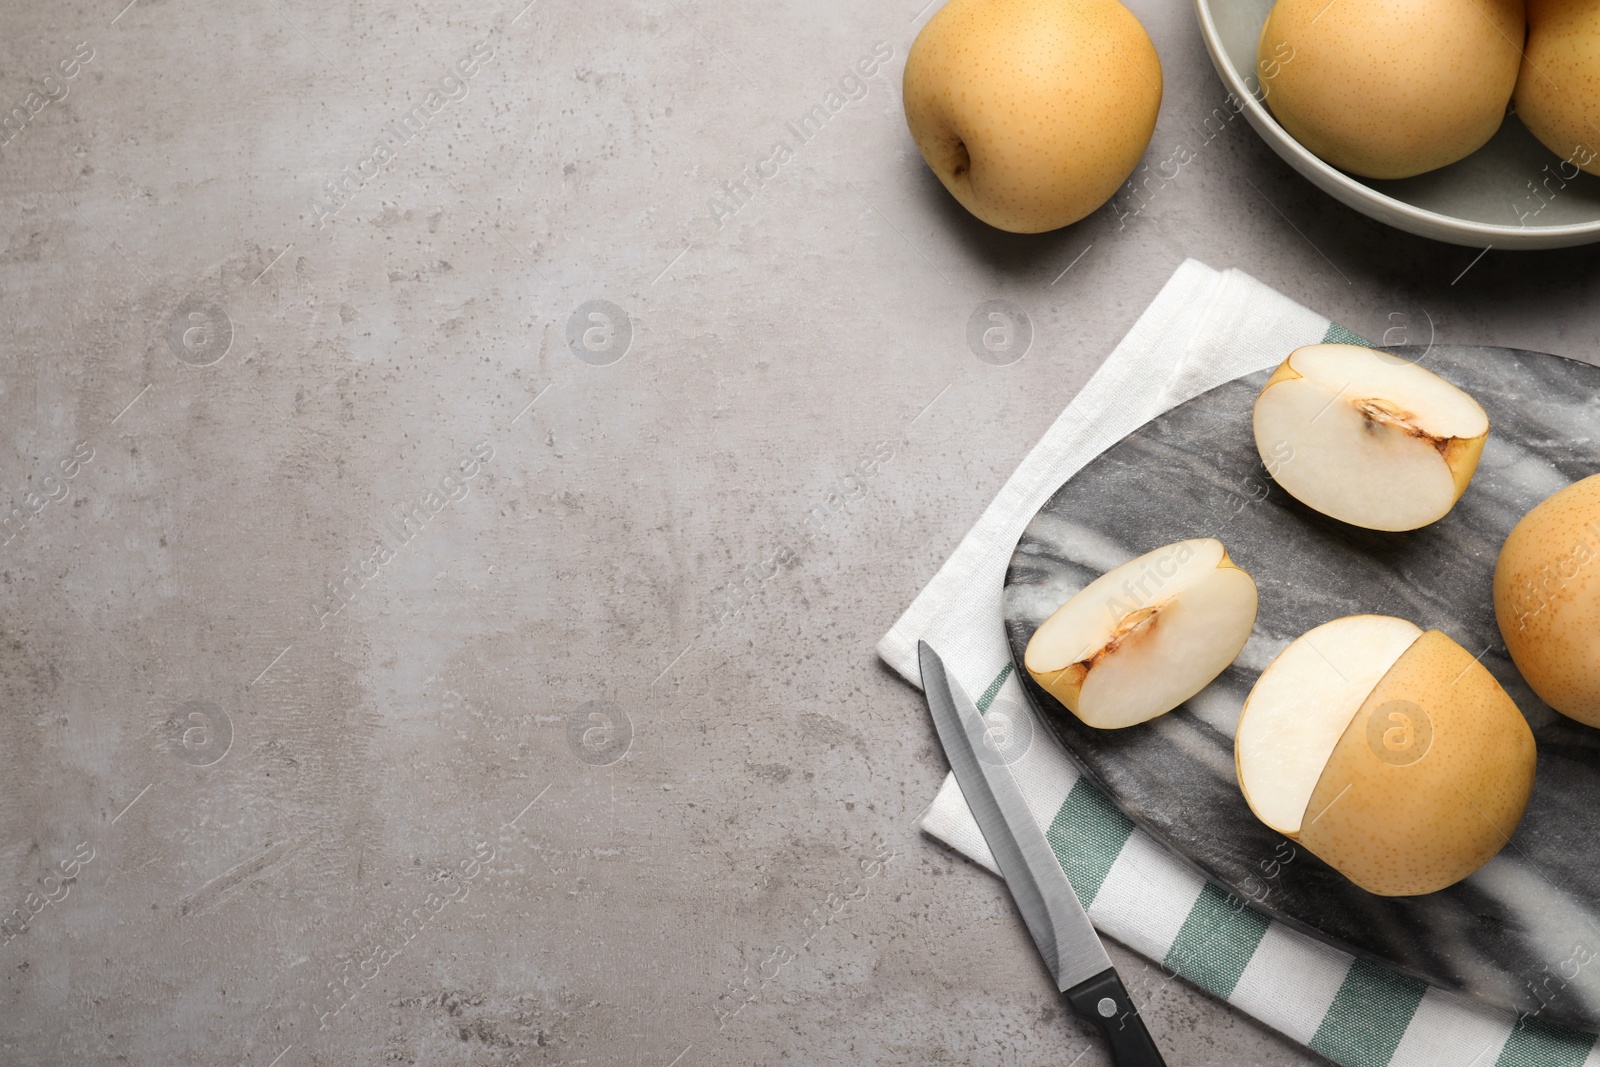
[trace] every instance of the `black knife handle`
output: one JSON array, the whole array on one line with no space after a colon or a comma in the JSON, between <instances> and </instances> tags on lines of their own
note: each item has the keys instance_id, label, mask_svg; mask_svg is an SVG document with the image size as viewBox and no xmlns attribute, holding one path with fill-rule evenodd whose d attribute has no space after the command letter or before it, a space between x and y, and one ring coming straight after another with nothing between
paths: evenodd
<instances>
[{"instance_id":1,"label":"black knife handle","mask_svg":"<svg viewBox=\"0 0 1600 1067\"><path fill-rule=\"evenodd\" d=\"M1110 1047L1115 1067L1167 1067L1114 968L1110 968L1065 991L1064 996L1077 1016L1097 1027Z\"/></svg>"}]
</instances>

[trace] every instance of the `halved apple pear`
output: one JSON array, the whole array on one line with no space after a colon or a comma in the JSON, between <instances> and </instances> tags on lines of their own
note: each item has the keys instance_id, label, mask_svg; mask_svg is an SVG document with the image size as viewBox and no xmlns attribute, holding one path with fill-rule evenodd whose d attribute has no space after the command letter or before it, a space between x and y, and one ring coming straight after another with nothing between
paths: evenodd
<instances>
[{"instance_id":1,"label":"halved apple pear","mask_svg":"<svg viewBox=\"0 0 1600 1067\"><path fill-rule=\"evenodd\" d=\"M1220 540L1201 538L1177 542L1144 554L1105 573L1069 599L1036 630L1025 651L1024 665L1034 680L1088 726L1105 729L1129 727L1164 714L1199 692L1235 659L1249 638L1257 612L1257 589L1251 576L1232 562Z\"/></svg>"},{"instance_id":2,"label":"halved apple pear","mask_svg":"<svg viewBox=\"0 0 1600 1067\"><path fill-rule=\"evenodd\" d=\"M1367 891L1380 895L1418 895L1445 888L1472 873L1495 855L1515 831L1531 793L1536 761L1534 738L1522 714L1491 674L1464 648L1439 630L1425 631L1406 620L1376 614L1337 618L1297 638L1265 669L1247 700L1236 732L1236 766L1243 795L1254 813L1268 826L1299 843Z\"/></svg>"},{"instance_id":3,"label":"halved apple pear","mask_svg":"<svg viewBox=\"0 0 1600 1067\"><path fill-rule=\"evenodd\" d=\"M1254 404L1253 425L1257 449L1275 481L1292 496L1317 511L1353 525L1381 531L1413 530L1442 518L1466 490L1482 452L1490 426L1485 411L1470 395L1428 370L1390 354L1357 345L1319 344L1297 348L1269 379Z\"/></svg>"}]
</instances>

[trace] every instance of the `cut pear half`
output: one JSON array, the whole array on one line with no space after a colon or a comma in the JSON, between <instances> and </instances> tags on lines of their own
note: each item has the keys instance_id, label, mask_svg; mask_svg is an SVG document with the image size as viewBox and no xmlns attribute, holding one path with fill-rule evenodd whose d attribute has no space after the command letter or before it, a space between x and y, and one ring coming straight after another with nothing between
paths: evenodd
<instances>
[{"instance_id":1,"label":"cut pear half","mask_svg":"<svg viewBox=\"0 0 1600 1067\"><path fill-rule=\"evenodd\" d=\"M1236 734L1236 766L1246 802L1266 825L1297 842L1365 890L1380 895L1419 895L1443 889L1479 869L1511 839L1531 793L1536 763L1535 740L1521 712L1488 670L1457 642L1438 630L1423 631L1407 620L1363 614L1333 620L1295 639L1264 671L1247 699Z\"/></svg>"},{"instance_id":2,"label":"cut pear half","mask_svg":"<svg viewBox=\"0 0 1600 1067\"><path fill-rule=\"evenodd\" d=\"M1270 378L1254 404L1253 429L1259 453L1275 481L1292 496L1317 511L1353 525L1381 531L1413 530L1442 518L1466 490L1482 452L1490 426L1485 411L1470 395L1428 370L1387 353L1356 345L1320 344L1297 348Z\"/></svg>"},{"instance_id":3,"label":"cut pear half","mask_svg":"<svg viewBox=\"0 0 1600 1067\"><path fill-rule=\"evenodd\" d=\"M1105 730L1127 727L1156 718L1194 696L1235 660L1249 638L1258 611L1257 587L1249 575L1232 562L1220 540L1201 538L1177 542L1144 554L1105 573L1069 599L1036 630L1027 647L1023 664L1035 681L1087 725Z\"/></svg>"},{"instance_id":4,"label":"cut pear half","mask_svg":"<svg viewBox=\"0 0 1600 1067\"><path fill-rule=\"evenodd\" d=\"M1247 699L1236 733L1236 764L1244 797L1261 822L1287 836L1298 836L1312 794L1338 742L1375 686L1424 631L1406 619L1375 615L1358 615L1339 618L1314 628L1291 643L1263 671Z\"/></svg>"}]
</instances>

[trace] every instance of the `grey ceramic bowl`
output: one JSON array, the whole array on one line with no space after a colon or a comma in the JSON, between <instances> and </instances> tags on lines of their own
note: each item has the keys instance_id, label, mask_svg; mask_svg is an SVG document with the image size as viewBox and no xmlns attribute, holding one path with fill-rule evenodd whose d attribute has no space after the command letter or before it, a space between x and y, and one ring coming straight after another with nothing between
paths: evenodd
<instances>
[{"instance_id":1,"label":"grey ceramic bowl","mask_svg":"<svg viewBox=\"0 0 1600 1067\"><path fill-rule=\"evenodd\" d=\"M1600 241L1600 178L1582 173L1561 187L1554 177L1562 160L1541 145L1512 114L1487 146L1453 165L1408 179L1380 181L1353 177L1322 161L1298 143L1275 120L1260 99L1256 62L1258 37L1274 0L1195 0L1200 29L1213 62L1226 87L1242 102L1244 116L1261 137L1286 161L1318 187L1355 210L1407 232L1459 245L1513 249L1564 247Z\"/></svg>"}]
</instances>

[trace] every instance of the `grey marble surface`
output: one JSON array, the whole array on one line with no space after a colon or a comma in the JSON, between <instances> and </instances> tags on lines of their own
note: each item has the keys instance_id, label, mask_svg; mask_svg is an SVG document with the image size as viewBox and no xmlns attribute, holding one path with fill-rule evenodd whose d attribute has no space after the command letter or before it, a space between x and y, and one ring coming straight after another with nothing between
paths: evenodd
<instances>
[{"instance_id":1,"label":"grey marble surface","mask_svg":"<svg viewBox=\"0 0 1600 1067\"><path fill-rule=\"evenodd\" d=\"M0 6L0 108L11 109L86 42L94 57L0 149L0 486L7 509L38 488L54 498L0 556L0 909L13 910L88 846L71 889L0 950L0 1062L32 1064L634 1064L943 1063L1098 1067L1105 1051L1065 1016L1001 885L915 830L946 771L919 696L876 662L870 650L1185 256L1243 270L1367 337L1499 344L1595 359L1600 313L1594 249L1534 255L1446 247L1388 231L1317 193L1237 121L1205 123L1226 101L1186 2L1132 0L1163 62L1165 100L1139 183L1082 224L1036 238L998 234L967 217L923 166L904 127L897 83L907 48L933 7L906 3L601 0L591 4L254 0L14 0ZM1111 946L1171 1063L1228 1067L1319 1062L1151 964ZM374 567L381 530L483 440L495 456L321 627L328 584ZM433 90L441 108L323 227L310 204ZM969 319L990 299L1028 315L1031 347L1009 364L978 359L967 342ZM787 130L882 41L894 50L877 75L804 144ZM616 355L570 347L569 323L593 299L628 315L629 347ZM814 932L834 886L881 845L898 853L868 894ZM793 157L719 222L711 205L782 140ZM415 925L443 870L476 871L467 895ZM226 311L232 343L217 330L178 314L191 297ZM82 441L95 451L65 489L42 482ZM442 79L486 39L463 97Z\"/></svg>"},{"instance_id":2,"label":"grey marble surface","mask_svg":"<svg viewBox=\"0 0 1600 1067\"><path fill-rule=\"evenodd\" d=\"M1338 946L1492 1005L1590 1029L1600 1025L1600 976L1581 964L1600 952L1600 828L1591 815L1600 795L1600 732L1557 715L1530 690L1508 656L1492 611L1492 576L1500 546L1516 521L1551 492L1600 468L1600 369L1576 361L1526 351L1438 344L1395 349L1479 398L1490 418L1491 434L1469 489L1445 518L1420 530L1394 534L1360 529L1316 513L1274 485L1254 446L1250 409L1269 372L1256 373L1205 393L1154 420L1091 462L1051 497L1020 539L1005 580L1006 628L1018 665L1031 635L1056 607L1111 566L1185 537L1215 536L1258 584L1261 605L1255 627L1239 659L1206 689L1168 715L1125 730L1097 730L1080 723L1019 669L1031 701L1078 761L1126 813L1212 877L1268 914ZM1329 620L1351 614L1388 614L1443 631L1474 654L1509 692L1533 728L1540 755L1533 796L1513 838L1489 864L1453 887L1420 897L1380 897L1364 891L1254 818L1238 789L1232 737L1246 697L1265 666L1297 636Z\"/></svg>"}]
</instances>

